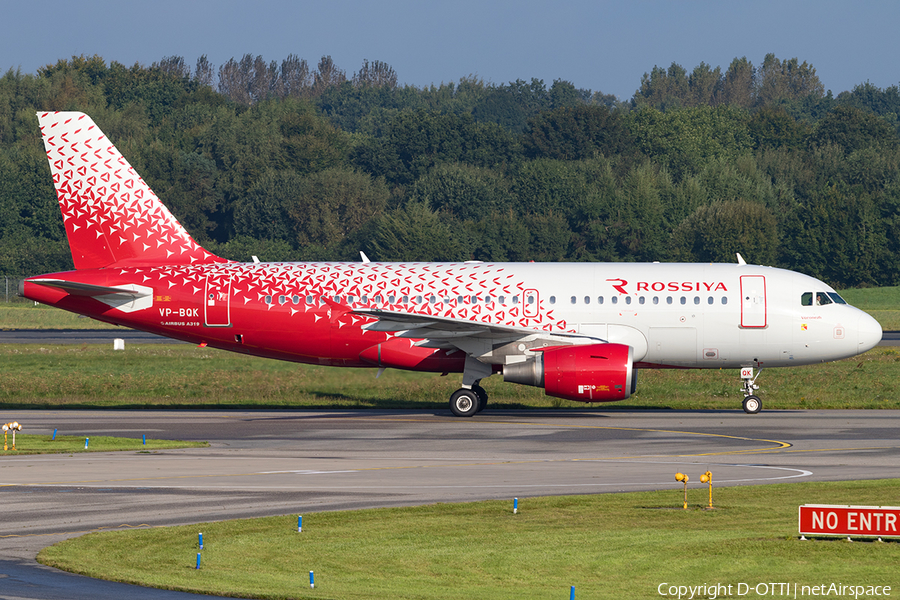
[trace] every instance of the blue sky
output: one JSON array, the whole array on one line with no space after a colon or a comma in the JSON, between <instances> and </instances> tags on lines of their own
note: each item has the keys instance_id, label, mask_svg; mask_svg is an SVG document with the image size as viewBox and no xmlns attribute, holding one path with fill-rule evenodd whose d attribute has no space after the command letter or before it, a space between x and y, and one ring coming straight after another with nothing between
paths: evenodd
<instances>
[{"instance_id":1,"label":"blue sky","mask_svg":"<svg viewBox=\"0 0 900 600\"><path fill-rule=\"evenodd\" d=\"M108 62L149 65L165 56L181 55L191 67L202 53L216 66L248 53L279 62L292 52L315 66L321 56L328 55L350 76L365 60L381 60L393 66L401 83L423 86L452 81L471 74L498 85L517 79L569 80L577 86L629 99L639 86L641 76L657 65L665 67L676 61L689 71L701 61L725 69L733 58L745 56L757 66L770 51L783 60L795 57L813 64L825 87L836 94L866 81L883 88L900 83L898 31L900 24L900 3L895 0L850 1L824 0L756 0L749 2L670 0L474 1L429 2L422 0L318 0L314 2L295 0L156 0L139 3L120 0L33 1L1 0L0 7L4 25L0 43L0 73L10 68L33 74L41 66L74 55L100 55Z\"/></svg>"}]
</instances>

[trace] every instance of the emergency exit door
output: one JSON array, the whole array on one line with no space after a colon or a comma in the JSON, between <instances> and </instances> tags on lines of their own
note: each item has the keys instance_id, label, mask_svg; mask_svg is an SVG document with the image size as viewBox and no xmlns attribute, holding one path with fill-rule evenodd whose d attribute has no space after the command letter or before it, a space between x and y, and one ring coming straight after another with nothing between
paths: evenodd
<instances>
[{"instance_id":1,"label":"emergency exit door","mask_svg":"<svg viewBox=\"0 0 900 600\"><path fill-rule=\"evenodd\" d=\"M763 328L767 326L766 289L765 277L760 275L744 275L740 277L741 299L741 327L750 328Z\"/></svg>"},{"instance_id":2,"label":"emergency exit door","mask_svg":"<svg viewBox=\"0 0 900 600\"><path fill-rule=\"evenodd\" d=\"M231 278L230 274L208 274L206 280L204 304L205 325L212 327L230 327L230 306Z\"/></svg>"}]
</instances>

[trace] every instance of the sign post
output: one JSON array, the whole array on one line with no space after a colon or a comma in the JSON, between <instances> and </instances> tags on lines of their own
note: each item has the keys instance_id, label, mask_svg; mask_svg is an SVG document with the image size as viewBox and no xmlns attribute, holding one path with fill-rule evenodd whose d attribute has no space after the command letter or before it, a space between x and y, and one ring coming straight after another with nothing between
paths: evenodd
<instances>
[{"instance_id":1,"label":"sign post","mask_svg":"<svg viewBox=\"0 0 900 600\"><path fill-rule=\"evenodd\" d=\"M820 505L812 504L799 506L799 533L804 536L878 537L900 537L900 507L855 506L849 505Z\"/></svg>"}]
</instances>

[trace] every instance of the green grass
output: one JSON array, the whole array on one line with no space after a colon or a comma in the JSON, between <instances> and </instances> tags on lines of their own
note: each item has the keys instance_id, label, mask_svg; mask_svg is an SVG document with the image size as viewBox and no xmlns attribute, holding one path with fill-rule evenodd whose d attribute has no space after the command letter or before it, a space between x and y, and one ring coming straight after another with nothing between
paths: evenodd
<instances>
[{"instance_id":1,"label":"green grass","mask_svg":"<svg viewBox=\"0 0 900 600\"><path fill-rule=\"evenodd\" d=\"M849 289L840 291L841 296L851 304L865 310L877 320L885 331L895 331L900 330L900 287L892 287Z\"/></svg>"},{"instance_id":2,"label":"green grass","mask_svg":"<svg viewBox=\"0 0 900 600\"><path fill-rule=\"evenodd\" d=\"M43 305L35 305L31 303L12 303L0 305L0 330L25 329L116 329L116 326L91 319L66 311Z\"/></svg>"},{"instance_id":3,"label":"green grass","mask_svg":"<svg viewBox=\"0 0 900 600\"><path fill-rule=\"evenodd\" d=\"M129 344L123 352L99 345L47 345L0 345L0 409L39 408L261 408L372 408L447 409L447 399L459 384L458 374L444 377L434 374L389 370L375 380L376 369L351 369L303 365L247 356L189 345ZM758 381L765 408L900 408L900 349L880 346L863 355L834 363L764 371ZM489 408L570 408L606 410L620 408L739 409L742 398L737 370L640 370L638 376L638 393L623 402L589 405L545 396L541 389L505 383L497 376L483 382L491 397Z\"/></svg>"},{"instance_id":4,"label":"green grass","mask_svg":"<svg viewBox=\"0 0 900 600\"><path fill-rule=\"evenodd\" d=\"M137 439L106 436L89 436L88 448L85 449L86 436L57 435L54 441L51 435L40 435L17 433L16 438L16 450L12 450L12 436L9 432L7 445L9 449L5 451L0 450L0 457L17 455L34 454L96 452L125 451L153 451L157 450L208 446L208 442L192 442L173 440L164 440L148 439L143 444L143 438Z\"/></svg>"},{"instance_id":5,"label":"green grass","mask_svg":"<svg viewBox=\"0 0 900 600\"><path fill-rule=\"evenodd\" d=\"M788 484L715 489L713 511L699 510L706 502L706 486L689 489L689 510L681 510L681 487L659 492L520 499L518 516L512 514L511 500L304 515L302 535L296 532L296 515L185 526L91 534L44 549L37 558L41 563L90 576L169 589L257 598L408 599L539 599L568 597L569 587L575 586L578 599L656 598L659 584L686 585L786 582L810 585L833 583L900 586L900 543L850 543L834 540L798 540L797 507L805 503L896 505L900 480ZM204 535L201 570L195 570L198 532ZM308 589L308 571L315 571L316 589Z\"/></svg>"}]
</instances>

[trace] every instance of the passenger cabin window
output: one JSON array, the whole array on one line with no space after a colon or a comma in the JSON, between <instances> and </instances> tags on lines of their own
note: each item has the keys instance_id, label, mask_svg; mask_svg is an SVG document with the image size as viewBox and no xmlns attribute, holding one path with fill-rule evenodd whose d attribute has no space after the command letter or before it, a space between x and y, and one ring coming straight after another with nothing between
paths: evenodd
<instances>
[{"instance_id":1,"label":"passenger cabin window","mask_svg":"<svg viewBox=\"0 0 900 600\"><path fill-rule=\"evenodd\" d=\"M554 296L550 296L549 300L551 305L555 304L556 302L556 297ZM500 298L501 303L504 303L504 298L502 295Z\"/></svg>"}]
</instances>

